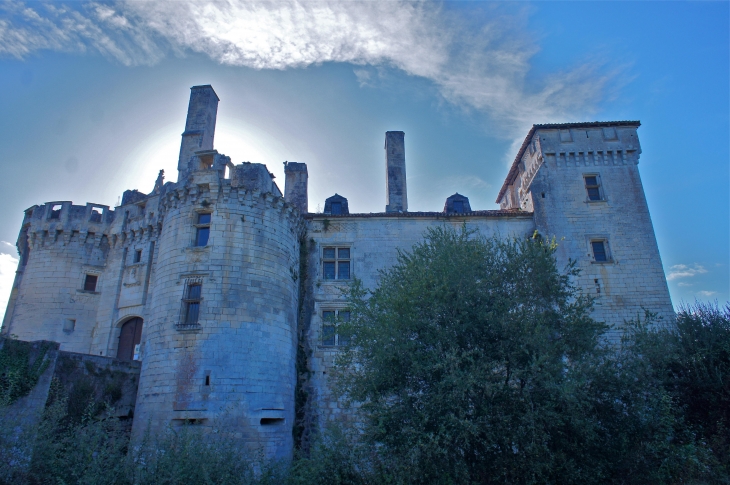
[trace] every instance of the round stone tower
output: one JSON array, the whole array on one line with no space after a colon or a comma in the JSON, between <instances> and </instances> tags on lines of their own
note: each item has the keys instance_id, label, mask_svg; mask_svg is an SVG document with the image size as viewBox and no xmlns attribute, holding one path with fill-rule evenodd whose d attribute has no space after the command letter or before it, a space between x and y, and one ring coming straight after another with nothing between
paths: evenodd
<instances>
[{"instance_id":1,"label":"round stone tower","mask_svg":"<svg viewBox=\"0 0 730 485\"><path fill-rule=\"evenodd\" d=\"M253 450L262 449L269 458L289 458L293 449L294 394L296 382L295 360L297 340L297 320L300 216L298 211L287 203L264 165L247 163L233 167L228 158L203 145L187 160L182 160L178 183L164 185L159 210L164 219L157 246L156 267L150 290L152 296L144 329L141 376L134 421L134 432L138 437L149 427L156 428L186 424L232 431ZM212 103L196 87L191 98L191 112L194 97L210 107ZM204 86L208 96L216 96L211 87Z\"/></svg>"}]
</instances>

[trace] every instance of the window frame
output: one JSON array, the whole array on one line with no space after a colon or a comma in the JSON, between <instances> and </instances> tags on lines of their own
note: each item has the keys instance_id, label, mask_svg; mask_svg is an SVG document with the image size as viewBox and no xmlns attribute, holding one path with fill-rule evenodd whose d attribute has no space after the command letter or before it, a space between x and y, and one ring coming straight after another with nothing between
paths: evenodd
<instances>
[{"instance_id":1,"label":"window frame","mask_svg":"<svg viewBox=\"0 0 730 485\"><path fill-rule=\"evenodd\" d=\"M585 191L587 203L595 203L606 202L605 192L603 186L603 182L601 177L599 173L582 173L583 187ZM591 199L591 195L589 189L595 188L598 192L598 199ZM589 185L587 179L590 177L595 177L596 181L596 185Z\"/></svg>"},{"instance_id":2,"label":"window frame","mask_svg":"<svg viewBox=\"0 0 730 485\"><path fill-rule=\"evenodd\" d=\"M209 246L210 241L210 237L212 222L212 211L194 211L194 221L193 225L194 229L193 234L193 242L192 246L201 248L204 247ZM200 233L201 229L207 229L208 231L207 237L204 244L199 244L200 240ZM207 222L200 222L200 217L206 215L210 216L210 220Z\"/></svg>"},{"instance_id":3,"label":"window frame","mask_svg":"<svg viewBox=\"0 0 730 485\"><path fill-rule=\"evenodd\" d=\"M588 236L588 243L589 255L591 258L591 264L613 264L614 262L609 244L608 237L602 236ZM605 257L605 260L600 261L596 259L596 254L594 246L593 247L594 243L602 243L604 253Z\"/></svg>"},{"instance_id":4,"label":"window frame","mask_svg":"<svg viewBox=\"0 0 730 485\"><path fill-rule=\"evenodd\" d=\"M342 243L334 243L332 244L322 245L320 252L321 260L321 280L327 282L350 281L353 279L353 267L352 244ZM340 264L346 262L348 265L348 278L340 278ZM334 263L334 277L330 278L326 277L326 272L325 268L328 263ZM329 249L334 249L334 257L327 257L325 251ZM340 257L340 250L344 249L348 250L348 257Z\"/></svg>"},{"instance_id":5,"label":"window frame","mask_svg":"<svg viewBox=\"0 0 730 485\"><path fill-rule=\"evenodd\" d=\"M133 264L139 264L142 262L142 258L143 250L141 249L135 249L133 255Z\"/></svg>"},{"instance_id":6,"label":"window frame","mask_svg":"<svg viewBox=\"0 0 730 485\"><path fill-rule=\"evenodd\" d=\"M100 274L96 273L88 272L84 272L84 275L82 279L82 291L90 293L97 293L97 289L99 285ZM93 289L87 289L88 282L90 277L94 279Z\"/></svg>"},{"instance_id":7,"label":"window frame","mask_svg":"<svg viewBox=\"0 0 730 485\"><path fill-rule=\"evenodd\" d=\"M351 310L349 307L337 308L327 307L320 311L321 326L320 327L319 344L324 347L341 348L349 344L349 338L343 344L340 339L341 335L338 329L342 322L346 322L350 320L351 316ZM325 343L325 328L332 328L332 343ZM333 313L335 317L331 320L328 320L326 316L327 313ZM340 313L347 313L347 319L345 320L340 318Z\"/></svg>"},{"instance_id":8,"label":"window frame","mask_svg":"<svg viewBox=\"0 0 730 485\"><path fill-rule=\"evenodd\" d=\"M180 318L177 325L177 329L196 329L201 327L200 318L204 300L202 292L203 281L202 278L187 278L184 283L183 294L181 301L181 309ZM194 321L190 321L190 314L192 305L197 305L197 310ZM192 288L199 288L198 294L192 294Z\"/></svg>"}]
</instances>

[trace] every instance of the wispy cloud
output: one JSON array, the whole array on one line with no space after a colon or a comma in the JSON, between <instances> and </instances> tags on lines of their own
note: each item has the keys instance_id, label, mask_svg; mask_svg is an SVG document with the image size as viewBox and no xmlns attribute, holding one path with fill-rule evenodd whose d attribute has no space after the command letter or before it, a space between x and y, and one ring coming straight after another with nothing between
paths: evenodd
<instances>
[{"instance_id":1,"label":"wispy cloud","mask_svg":"<svg viewBox=\"0 0 730 485\"><path fill-rule=\"evenodd\" d=\"M168 54L202 53L223 64L262 69L300 68L328 62L350 63L361 66L389 66L432 81L447 101L486 113L496 120L503 136L522 136L533 122L564 121L587 116L608 93L609 80L615 80L617 73L605 70L594 60L564 71L541 77L539 82L528 83L532 57L540 50L524 26L526 12L507 12L499 6L480 10L476 20L432 2L307 2L292 0L273 2L229 0L216 2L178 1L87 3L72 6L56 3L4 3L5 19L0 21L0 54L22 58L43 49L80 52L95 51L128 65L153 64ZM358 81L365 85L370 79L362 70L356 70Z\"/></svg>"},{"instance_id":2,"label":"wispy cloud","mask_svg":"<svg viewBox=\"0 0 730 485\"><path fill-rule=\"evenodd\" d=\"M696 264L690 266L681 264L671 266L669 274L667 276L667 280L671 281L672 280L684 278L690 278L695 276L701 274L707 273L707 271L702 265Z\"/></svg>"},{"instance_id":3,"label":"wispy cloud","mask_svg":"<svg viewBox=\"0 0 730 485\"><path fill-rule=\"evenodd\" d=\"M703 297L708 298L712 296L717 294L717 292L715 291L710 291L704 290L698 292L698 295Z\"/></svg>"}]
</instances>

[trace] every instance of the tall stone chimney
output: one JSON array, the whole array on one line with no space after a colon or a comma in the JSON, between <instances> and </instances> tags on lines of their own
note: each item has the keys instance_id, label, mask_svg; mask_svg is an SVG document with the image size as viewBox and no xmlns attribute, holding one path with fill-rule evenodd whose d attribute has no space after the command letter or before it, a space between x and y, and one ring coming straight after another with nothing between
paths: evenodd
<instances>
[{"instance_id":1,"label":"tall stone chimney","mask_svg":"<svg viewBox=\"0 0 730 485\"><path fill-rule=\"evenodd\" d=\"M308 173L306 163L288 162L284 162L285 168L285 201L294 206L303 214L308 213Z\"/></svg>"},{"instance_id":2,"label":"tall stone chimney","mask_svg":"<svg viewBox=\"0 0 730 485\"><path fill-rule=\"evenodd\" d=\"M386 177L386 212L404 212L408 211L406 180L404 132L400 131L388 131L385 135Z\"/></svg>"},{"instance_id":3,"label":"tall stone chimney","mask_svg":"<svg viewBox=\"0 0 730 485\"><path fill-rule=\"evenodd\" d=\"M218 104L219 99L212 87L208 85L192 86L185 128L182 137L178 166L178 180L183 179L189 168L189 161L196 151L207 150L213 150L213 145Z\"/></svg>"}]
</instances>

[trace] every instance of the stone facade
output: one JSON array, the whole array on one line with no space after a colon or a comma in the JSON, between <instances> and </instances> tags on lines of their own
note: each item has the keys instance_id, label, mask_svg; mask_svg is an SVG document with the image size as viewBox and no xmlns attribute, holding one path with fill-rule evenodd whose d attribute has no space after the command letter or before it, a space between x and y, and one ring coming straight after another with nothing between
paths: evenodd
<instances>
[{"instance_id":1,"label":"stone facade","mask_svg":"<svg viewBox=\"0 0 730 485\"><path fill-rule=\"evenodd\" d=\"M671 319L673 311L637 166L639 158L638 122L535 125L526 137L499 195L500 210L472 210L467 197L457 193L447 199L443 212L408 212L403 132L387 132L385 143L387 197L384 213L353 213L344 196L327 198L325 214L308 213L308 173L305 163L287 162L284 196L264 164L236 164L213 148L218 97L210 86L193 86L178 164L178 181L165 183L161 172L152 194L126 191L120 207L52 202L27 208L17 244L21 258L2 331L23 340L54 340L63 351L141 361L133 432L188 423L232 428L253 449L261 449L270 457L289 458L297 440L329 419L348 418L331 393L327 378L341 341L334 320L348 316L341 290L354 276L371 288L377 285L378 271L396 263L397 249L407 249L421 239L427 227L442 225L478 227L483 234L504 237L529 237L535 233L559 240L558 264L574 260L582 271L575 284L597 297L595 317L617 326L646 308Z\"/></svg>"}]
</instances>

